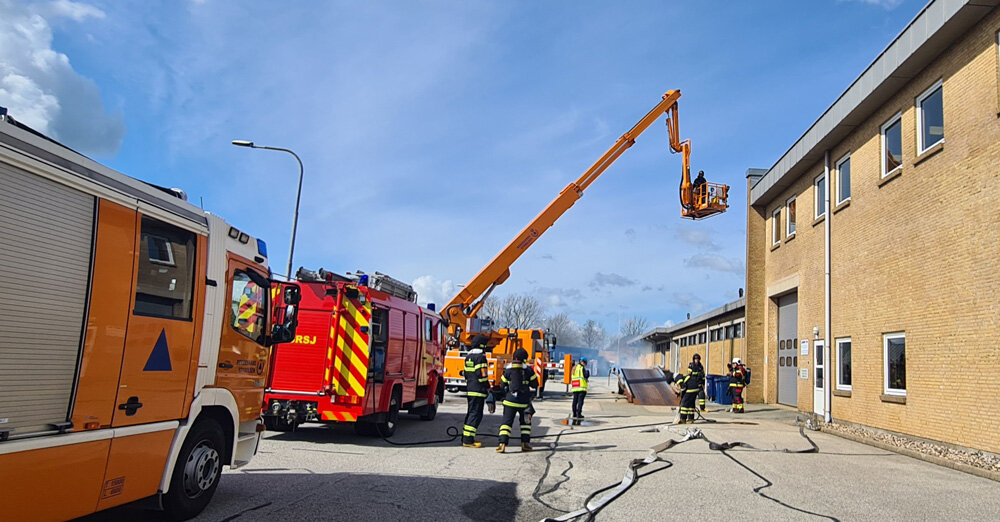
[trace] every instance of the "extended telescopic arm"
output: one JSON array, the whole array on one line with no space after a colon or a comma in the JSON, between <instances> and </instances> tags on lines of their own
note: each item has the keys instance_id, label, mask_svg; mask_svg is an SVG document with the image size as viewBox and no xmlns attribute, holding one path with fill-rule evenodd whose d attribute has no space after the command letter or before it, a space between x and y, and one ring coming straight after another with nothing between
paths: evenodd
<instances>
[{"instance_id":1,"label":"extended telescopic arm","mask_svg":"<svg viewBox=\"0 0 1000 522\"><path fill-rule=\"evenodd\" d=\"M680 91L672 90L663 95L662 100L631 129L620 137L609 150L575 181L567 185L551 203L546 207L503 249L464 286L442 310L442 315L449 323L449 331L453 337L462 329L466 328L467 320L476 317L484 301L495 287L503 283L510 276L509 267L582 196L584 191L622 154L634 144L636 138L663 114L667 113L671 150L683 153L683 182L690 186L689 166L690 142L678 142L677 101L681 95Z\"/></svg>"}]
</instances>

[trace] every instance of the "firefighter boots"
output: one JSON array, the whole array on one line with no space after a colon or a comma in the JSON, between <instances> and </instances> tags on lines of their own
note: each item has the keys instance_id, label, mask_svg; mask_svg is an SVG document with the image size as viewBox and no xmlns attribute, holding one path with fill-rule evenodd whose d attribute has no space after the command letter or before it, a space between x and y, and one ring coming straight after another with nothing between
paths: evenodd
<instances>
[{"instance_id":1,"label":"firefighter boots","mask_svg":"<svg viewBox=\"0 0 1000 522\"><path fill-rule=\"evenodd\" d=\"M483 446L482 442L481 442L477 440L471 443L463 443L463 447L470 448L479 448Z\"/></svg>"},{"instance_id":2,"label":"firefighter boots","mask_svg":"<svg viewBox=\"0 0 1000 522\"><path fill-rule=\"evenodd\" d=\"M530 445L529 443L522 443L521 446L521 450L524 452L528 452L533 451L533 449Z\"/></svg>"},{"instance_id":3,"label":"firefighter boots","mask_svg":"<svg viewBox=\"0 0 1000 522\"><path fill-rule=\"evenodd\" d=\"M500 443L496 449L496 452L499 453L505 453L506 445L505 443Z\"/></svg>"}]
</instances>

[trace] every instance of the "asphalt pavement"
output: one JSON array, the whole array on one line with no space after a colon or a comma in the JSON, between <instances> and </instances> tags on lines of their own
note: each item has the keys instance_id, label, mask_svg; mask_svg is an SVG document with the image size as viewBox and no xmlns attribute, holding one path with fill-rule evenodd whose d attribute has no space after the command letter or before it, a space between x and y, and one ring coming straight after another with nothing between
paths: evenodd
<instances>
[{"instance_id":1,"label":"asphalt pavement","mask_svg":"<svg viewBox=\"0 0 1000 522\"><path fill-rule=\"evenodd\" d=\"M638 478L630 488L597 512L595 520L616 521L695 519L706 520L996 520L1000 518L998 483L819 432L799 429L794 411L770 405L748 404L744 416L727 413L724 406L710 405L707 420L692 425L672 426L673 407L635 406L612 392L604 378L594 378L584 408L585 420L580 426L567 423L571 397L553 391L565 386L552 384L545 400L535 402L533 453L522 453L514 440L506 454L494 453L501 412L486 416L480 428L484 448L462 448L458 440L411 446L397 446L380 439L354 435L350 425L306 424L293 433L267 433L257 456L246 468L226 471L210 506L195 520L237 522L288 520L537 521L578 510L594 492L621 482L631 461L649 457L652 447L670 440L681 440L692 427L702 435L657 453L658 460L637 469ZM400 444L448 439L447 427L463 425L465 396L449 393L435 420L426 422L405 414L392 441ZM88 517L87 521L164 519L138 502ZM708 442L747 444L722 451Z\"/></svg>"}]
</instances>

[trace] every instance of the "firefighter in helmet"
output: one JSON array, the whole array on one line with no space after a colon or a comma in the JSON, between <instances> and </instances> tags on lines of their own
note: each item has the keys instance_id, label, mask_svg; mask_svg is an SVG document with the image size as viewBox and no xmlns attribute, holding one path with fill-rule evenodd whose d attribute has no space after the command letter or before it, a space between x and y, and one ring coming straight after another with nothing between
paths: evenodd
<instances>
[{"instance_id":1,"label":"firefighter in helmet","mask_svg":"<svg viewBox=\"0 0 1000 522\"><path fill-rule=\"evenodd\" d=\"M693 423L696 412L696 401L699 391L701 391L704 381L704 377L703 373L698 373L701 368L699 355L695 353L695 359L689 365L686 372L676 382L681 392L680 417L679 423ZM699 360L698 364L694 363Z\"/></svg>"},{"instance_id":2,"label":"firefighter in helmet","mask_svg":"<svg viewBox=\"0 0 1000 522\"><path fill-rule=\"evenodd\" d=\"M746 369L739 357L733 359L730 365L730 371L729 375L730 379L729 389L732 396L733 405L732 408L733 413L744 413L744 403L742 393L745 386L745 381Z\"/></svg>"},{"instance_id":3,"label":"firefighter in helmet","mask_svg":"<svg viewBox=\"0 0 1000 522\"><path fill-rule=\"evenodd\" d=\"M477 429L483 417L483 409L489 390L487 372L487 359L485 355L485 349L489 340L487 336L479 334L473 337L470 343L471 348L466 357L464 363L464 375L467 386L467 412L464 423L462 441L463 447L474 448L482 447L482 442L476 439Z\"/></svg>"},{"instance_id":4,"label":"firefighter in helmet","mask_svg":"<svg viewBox=\"0 0 1000 522\"><path fill-rule=\"evenodd\" d=\"M700 377L700 389L698 393L698 407L701 411L703 413L707 411L706 404L705 375L706 377L705 369L701 362L700 354L695 353L692 360L693 369L693 373L696 377Z\"/></svg>"},{"instance_id":5,"label":"firefighter in helmet","mask_svg":"<svg viewBox=\"0 0 1000 522\"><path fill-rule=\"evenodd\" d=\"M528 355L524 348L518 348L513 355L513 362L505 367L501 380L505 391L503 419L499 432L499 444L496 450L499 453L504 453L510 437L515 416L519 417L522 451L532 451L530 444L530 434L531 430L530 417L526 414L526 410L529 406L531 397L533 393L532 388L538 388L538 379L531 367L525 364Z\"/></svg>"}]
</instances>

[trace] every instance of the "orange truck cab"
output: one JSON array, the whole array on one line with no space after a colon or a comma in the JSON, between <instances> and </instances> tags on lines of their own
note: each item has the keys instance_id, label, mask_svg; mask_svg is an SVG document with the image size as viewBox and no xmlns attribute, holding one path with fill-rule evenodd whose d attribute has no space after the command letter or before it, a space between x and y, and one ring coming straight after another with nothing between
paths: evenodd
<instances>
[{"instance_id":1,"label":"orange truck cab","mask_svg":"<svg viewBox=\"0 0 1000 522\"><path fill-rule=\"evenodd\" d=\"M213 496L224 466L244 466L255 455L263 426L260 411L271 343L293 338L298 286L271 281L265 244L188 202L181 191L153 186L111 170L47 138L7 116L0 116L0 284L9 307L0 327L0 482L4 520L65 520L154 495L174 519L190 518L200 512Z\"/></svg>"},{"instance_id":2,"label":"orange truck cab","mask_svg":"<svg viewBox=\"0 0 1000 522\"><path fill-rule=\"evenodd\" d=\"M513 353L519 348L524 348L528 354L528 359L543 386L547 376L546 370L555 368L550 359L550 348L555 345L555 336L540 329L500 329L495 332L499 340L495 346L486 350L489 382L493 385L497 385L503 372L504 367L513 360ZM445 361L445 385L448 391L457 392L467 389L464 374L464 360L468 352L467 347L463 345L460 349L448 349Z\"/></svg>"},{"instance_id":3,"label":"orange truck cab","mask_svg":"<svg viewBox=\"0 0 1000 522\"><path fill-rule=\"evenodd\" d=\"M444 395L443 364L443 328L440 316L432 309L416 305L417 294L411 286L380 273L370 275L359 272L349 278L322 270L313 272L300 269L297 278L302 288L298 331L294 341L277 346L265 398L264 417L268 429L283 431L293 430L304 422L353 422L356 431L363 434L389 436L396 430L400 410L407 410L425 420L433 420Z\"/></svg>"}]
</instances>

